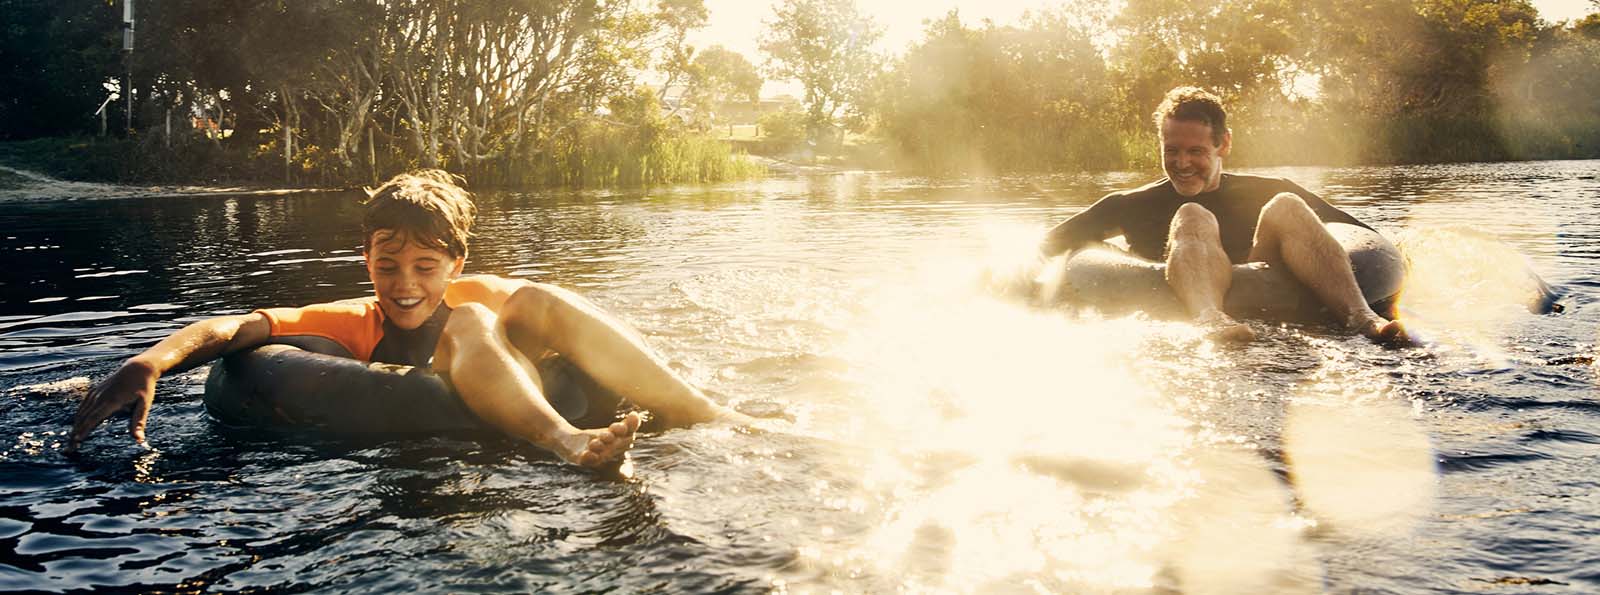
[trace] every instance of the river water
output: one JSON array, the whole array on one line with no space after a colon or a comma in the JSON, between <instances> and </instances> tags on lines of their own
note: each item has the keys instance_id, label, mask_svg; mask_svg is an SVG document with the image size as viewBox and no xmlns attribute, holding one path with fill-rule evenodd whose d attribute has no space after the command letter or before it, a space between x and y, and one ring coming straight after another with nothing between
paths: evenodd
<instances>
[{"instance_id":1,"label":"river water","mask_svg":"<svg viewBox=\"0 0 1600 595\"><path fill-rule=\"evenodd\" d=\"M1600 161L1397 167L1275 169L1404 242L1417 278L1401 304L1431 345L1399 351L1309 328L1254 323L1262 339L1244 347L1214 345L1187 324L1027 307L989 292L980 279L1018 267L1041 232L1109 190L1145 183L1144 175L1116 174L947 181L865 172L777 176L760 182L623 192L485 193L468 270L556 283L577 290L630 322L684 375L738 409L773 417L755 432L708 425L644 436L632 454L632 477L595 476L513 441L454 437L342 439L229 430L211 422L201 407L203 372L163 379L150 422L150 451L135 448L113 420L74 457L61 453L77 390L181 325L204 317L357 296L370 291L359 257L358 207L341 195L9 198L0 215L0 590L451 592L1041 592L1130 593L1431 592L1588 593L1600 591L1600 404L1592 358L1600 326ZM1565 314L1538 316L1520 307L1526 262L1564 293Z\"/></svg>"}]
</instances>

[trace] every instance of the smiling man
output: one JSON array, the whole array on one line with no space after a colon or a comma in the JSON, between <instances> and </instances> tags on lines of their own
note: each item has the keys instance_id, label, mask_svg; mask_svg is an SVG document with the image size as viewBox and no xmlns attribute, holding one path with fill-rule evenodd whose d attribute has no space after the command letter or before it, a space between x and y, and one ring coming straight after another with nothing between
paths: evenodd
<instances>
[{"instance_id":1,"label":"smiling man","mask_svg":"<svg viewBox=\"0 0 1600 595\"><path fill-rule=\"evenodd\" d=\"M1223 162L1232 150L1232 138L1221 102L1215 95L1194 87L1179 87L1169 92L1154 114L1166 178L1134 190L1112 193L1049 231L1040 249L1047 256L1056 256L1121 234L1133 255L1166 264L1166 281L1196 321L1224 340L1250 341L1254 331L1223 313L1222 304L1231 285L1232 265L1258 261L1284 267L1342 319L1348 329L1379 342L1409 343L1402 325L1379 316L1365 300L1353 274L1348 254L1324 225L1337 222L1372 228L1286 179L1223 173Z\"/></svg>"}]
</instances>

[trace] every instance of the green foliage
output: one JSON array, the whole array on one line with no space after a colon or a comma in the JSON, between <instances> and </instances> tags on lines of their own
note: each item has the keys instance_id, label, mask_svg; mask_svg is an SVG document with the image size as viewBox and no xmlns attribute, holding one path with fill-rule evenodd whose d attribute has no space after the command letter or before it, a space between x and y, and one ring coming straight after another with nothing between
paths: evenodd
<instances>
[{"instance_id":1,"label":"green foliage","mask_svg":"<svg viewBox=\"0 0 1600 595\"><path fill-rule=\"evenodd\" d=\"M677 120L663 117L656 94L644 89L638 89L631 93L614 98L609 105L610 118L586 119L567 129L542 151L527 160L530 167L516 172L510 183L522 185L554 185L586 187L620 185L653 185L706 182L758 177L764 174L764 168L744 155L735 153L730 145L686 130Z\"/></svg>"},{"instance_id":2,"label":"green foliage","mask_svg":"<svg viewBox=\"0 0 1600 595\"><path fill-rule=\"evenodd\" d=\"M1408 162L1599 156L1600 56L1595 49L1598 14L1568 26L1543 24L1527 0L1304 0L1232 0L1203 4L1163 0L1128 0L1113 15L1110 4L1082 3L1077 8L1035 15L1016 26L966 27L955 13L933 23L877 87L877 131L905 165L929 171L1051 170L1112 167L1158 168L1151 113L1166 91L1178 85L1198 85L1216 91L1228 105L1235 142L1230 164ZM1095 45L1098 32L1116 32L1109 45Z\"/></svg>"},{"instance_id":3,"label":"green foliage","mask_svg":"<svg viewBox=\"0 0 1600 595\"><path fill-rule=\"evenodd\" d=\"M399 169L437 165L467 174L477 184L649 184L757 175L759 169L728 146L694 132L716 125L720 107L758 96L762 77L744 57L716 46L697 53L685 40L710 17L703 0L339 0L252 2L173 0L140 3L137 50L127 59L119 49L120 12L114 0L0 0L0 140L50 135L71 137L3 156L73 178L127 181L217 180L330 185L368 184ZM775 155L814 151L833 156L884 146L897 164L925 171L1026 171L1157 167L1151 113L1165 91L1180 84L1212 88L1228 103L1235 143L1230 165L1600 157L1600 11L1571 23L1544 23L1528 0L1225 0L1205 4L1171 0L1088 0L1029 15L1014 24L965 24L955 12L929 23L924 36L889 64L871 49L882 32L848 0L782 0L760 39L768 75L799 81L806 91L802 110L765 115L756 151ZM133 69L135 132L122 135L123 102L111 105L112 139L77 138L97 128L91 114L127 66ZM689 109L665 115L659 99L681 85ZM668 77L654 94L636 88L646 68ZM169 113L175 127L170 139L163 129Z\"/></svg>"},{"instance_id":4,"label":"green foliage","mask_svg":"<svg viewBox=\"0 0 1600 595\"><path fill-rule=\"evenodd\" d=\"M787 108L763 115L758 120L758 127L760 131L760 152L769 155L783 155L799 149L807 139L808 116L804 111Z\"/></svg>"},{"instance_id":5,"label":"green foliage","mask_svg":"<svg viewBox=\"0 0 1600 595\"><path fill-rule=\"evenodd\" d=\"M811 139L821 142L833 141L840 135L834 131L841 109L845 110L846 121L858 130L864 122L865 99L872 82L880 71L882 59L870 49L882 34L882 28L857 11L854 0L784 0L774 7L773 20L767 22L759 47L767 54L767 73L774 78L798 80L804 89L804 104L808 118L808 133Z\"/></svg>"},{"instance_id":6,"label":"green foliage","mask_svg":"<svg viewBox=\"0 0 1600 595\"><path fill-rule=\"evenodd\" d=\"M134 135L120 143L127 154L92 156L107 163L84 177L130 181L166 180L170 177L229 177L294 184L349 185L368 183L403 168L445 166L487 185L539 179L515 172L540 169L563 144L592 149L615 141L624 157L640 151L652 157L636 177L625 163L617 175L588 177L631 183L750 174L726 148L643 116L625 126L596 126L597 111L614 100L633 97L636 74L649 66L680 75L693 51L684 42L689 31L703 26L708 15L703 0L547 0L321 0L314 2L216 2L212 0L166 0L140 3L138 44L131 61L137 92ZM0 0L8 18L0 28L0 63L27 71L4 70L5 99L0 101L0 138L89 131L88 115L106 94L98 85L120 70L118 3L107 0ZM190 115L229 134L207 134L191 126ZM168 113L175 113L176 131L169 143L163 130ZM93 152L119 143L109 139L83 145ZM36 69L51 74L43 80L30 79ZM14 100L10 88L30 90Z\"/></svg>"},{"instance_id":7,"label":"green foliage","mask_svg":"<svg viewBox=\"0 0 1600 595\"><path fill-rule=\"evenodd\" d=\"M929 24L924 41L912 47L886 79L879 101L879 130L892 140L902 163L933 171L1015 171L1117 167L1125 162L1118 146L1105 144L1115 124L1103 107L1110 101L1105 68L1087 32L1062 15L1037 15L1021 27L1003 27L990 24L981 29L968 29L954 12Z\"/></svg>"},{"instance_id":8,"label":"green foliage","mask_svg":"<svg viewBox=\"0 0 1600 595\"><path fill-rule=\"evenodd\" d=\"M733 102L745 102L753 104L759 101L763 81L756 69L743 55L719 46L713 46L698 53L688 71L689 79L685 95L688 104L694 112L696 125L704 128L725 123L717 112L724 106Z\"/></svg>"},{"instance_id":9,"label":"green foliage","mask_svg":"<svg viewBox=\"0 0 1600 595\"><path fill-rule=\"evenodd\" d=\"M0 139L27 139L41 136L88 133L98 128L98 120L91 115L110 93L102 84L109 78L122 78L119 23L121 13L108 0L0 0L0 79ZM120 128L124 112L119 104L111 106L116 115L108 118L112 128Z\"/></svg>"}]
</instances>

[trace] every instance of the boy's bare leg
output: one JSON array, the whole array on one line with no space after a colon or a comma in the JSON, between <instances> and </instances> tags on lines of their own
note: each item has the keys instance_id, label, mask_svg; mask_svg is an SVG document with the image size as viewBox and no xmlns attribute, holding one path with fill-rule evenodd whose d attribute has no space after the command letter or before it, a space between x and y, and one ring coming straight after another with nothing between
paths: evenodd
<instances>
[{"instance_id":1,"label":"boy's bare leg","mask_svg":"<svg viewBox=\"0 0 1600 595\"><path fill-rule=\"evenodd\" d=\"M668 368L630 328L589 301L574 293L552 285L534 284L517 290L500 310L501 319L513 344L521 348L548 348L566 357L602 386L664 418L669 425L685 425L717 419L745 423L751 419L715 403Z\"/></svg>"},{"instance_id":2,"label":"boy's bare leg","mask_svg":"<svg viewBox=\"0 0 1600 595\"><path fill-rule=\"evenodd\" d=\"M1215 215L1195 203L1186 203L1179 208L1173 219L1169 232L1166 276L1168 283L1198 324L1211 328L1213 337L1224 341L1247 342L1255 338L1254 332L1248 326L1233 319L1225 314L1222 308L1226 294L1231 284L1231 263L1220 241L1220 231Z\"/></svg>"},{"instance_id":3,"label":"boy's bare leg","mask_svg":"<svg viewBox=\"0 0 1600 595\"><path fill-rule=\"evenodd\" d=\"M584 466L598 466L621 457L631 446L641 420L635 412L605 429L584 430L572 426L551 407L543 393L541 380L530 360L511 346L494 313L479 304L465 304L453 310L434 354L434 369L445 373L465 404L481 419L507 433L530 441L554 452L569 462Z\"/></svg>"},{"instance_id":4,"label":"boy's bare leg","mask_svg":"<svg viewBox=\"0 0 1600 595\"><path fill-rule=\"evenodd\" d=\"M1347 252L1332 235L1320 219L1300 197L1291 193L1281 193L1262 208L1249 260L1283 264L1294 277L1309 288L1326 305L1342 316L1346 327L1380 343L1411 343L1401 322L1385 319L1372 310L1355 279Z\"/></svg>"}]
</instances>

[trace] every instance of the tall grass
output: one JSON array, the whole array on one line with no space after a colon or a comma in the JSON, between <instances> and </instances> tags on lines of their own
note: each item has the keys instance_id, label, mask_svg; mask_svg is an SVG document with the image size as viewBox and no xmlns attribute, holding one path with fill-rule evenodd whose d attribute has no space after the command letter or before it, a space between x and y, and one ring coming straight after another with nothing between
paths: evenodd
<instances>
[{"instance_id":1,"label":"tall grass","mask_svg":"<svg viewBox=\"0 0 1600 595\"><path fill-rule=\"evenodd\" d=\"M527 156L523 170L514 178L523 185L575 187L646 186L688 183L705 183L758 178L766 173L765 167L742 152L735 151L729 143L697 133L672 127L622 126L606 123L571 128L568 133L550 143L540 152Z\"/></svg>"}]
</instances>

